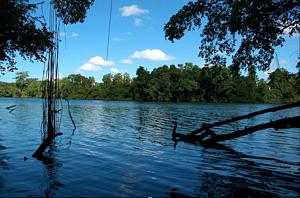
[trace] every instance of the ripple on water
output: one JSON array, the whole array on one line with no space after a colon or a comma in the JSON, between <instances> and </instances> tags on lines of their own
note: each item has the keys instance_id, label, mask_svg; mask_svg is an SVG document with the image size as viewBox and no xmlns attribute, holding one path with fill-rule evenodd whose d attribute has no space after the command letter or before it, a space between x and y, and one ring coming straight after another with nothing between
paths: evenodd
<instances>
[{"instance_id":1,"label":"ripple on water","mask_svg":"<svg viewBox=\"0 0 300 198\"><path fill-rule=\"evenodd\" d=\"M65 134L56 139L56 145L48 152L52 160L46 164L30 157L40 142L41 101L36 99L0 99L0 107L12 105L17 105L16 111L9 113L4 108L0 108L0 195L5 196L144 196L184 196L188 197L201 196L225 197L238 196L265 196L298 197L300 183L299 130L292 129L275 131L271 129L259 132L234 140L225 142L221 145L209 148L205 148L180 142L173 149L173 142L170 138L174 120L178 121L178 131L187 132L199 127L205 122L212 122L229 118L272 106L263 104L186 104L84 101L77 100L71 101L71 109L77 128L72 137L73 126L68 116L68 112L64 111L60 130ZM217 133L231 132L236 129L288 116L299 115L299 109L275 115L271 113L249 120L216 128ZM24 155L29 158L24 161Z\"/></svg>"}]
</instances>

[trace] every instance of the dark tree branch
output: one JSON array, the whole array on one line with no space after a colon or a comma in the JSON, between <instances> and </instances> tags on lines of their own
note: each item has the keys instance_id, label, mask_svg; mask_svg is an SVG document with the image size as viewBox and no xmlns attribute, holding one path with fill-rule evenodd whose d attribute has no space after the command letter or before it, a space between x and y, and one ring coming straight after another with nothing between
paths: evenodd
<instances>
[{"instance_id":1,"label":"dark tree branch","mask_svg":"<svg viewBox=\"0 0 300 198\"><path fill-rule=\"evenodd\" d=\"M218 126L241 120L244 119L250 118L258 115L270 112L275 112L281 110L297 107L299 107L300 105L300 101L298 101L298 102L280 106L270 108L254 112L250 113L246 115L236 117L226 120L220 121L210 124L203 123L203 127L202 127L191 132L188 136L195 136L195 135L207 130L208 129Z\"/></svg>"},{"instance_id":2,"label":"dark tree branch","mask_svg":"<svg viewBox=\"0 0 300 198\"><path fill-rule=\"evenodd\" d=\"M69 116L72 122L73 126L74 126L72 135L73 135L76 129L77 128L72 116L70 109L69 100L67 99L65 99L67 103L68 107L68 110Z\"/></svg>"},{"instance_id":3,"label":"dark tree branch","mask_svg":"<svg viewBox=\"0 0 300 198\"><path fill-rule=\"evenodd\" d=\"M63 133L56 133L56 134L48 136L42 143L38 148L33 154L32 157L34 157L38 159L42 158L44 157L43 153L47 147L48 146L52 143L53 139L57 136L63 135Z\"/></svg>"},{"instance_id":4,"label":"dark tree branch","mask_svg":"<svg viewBox=\"0 0 300 198\"><path fill-rule=\"evenodd\" d=\"M296 117L285 118L274 121L272 121L254 126L240 130L238 130L228 134L216 135L213 131L209 129L200 135L197 135L192 137L187 135L179 134L175 132L175 136L173 136L173 140L176 141L181 141L191 143L199 143L203 145L209 145L214 144L221 141L229 140L254 133L254 132L269 128L273 128L276 130L280 129L295 128L300 128L300 116L296 116Z\"/></svg>"},{"instance_id":5,"label":"dark tree branch","mask_svg":"<svg viewBox=\"0 0 300 198\"><path fill-rule=\"evenodd\" d=\"M250 113L246 115L235 117L230 119L217 122L210 124L204 123L202 127L193 131L187 135L178 133L176 131L177 126L177 122L175 122L172 134L172 139L176 144L178 140L190 143L199 143L202 145L209 145L214 144L221 141L229 140L237 138L243 136L265 129L270 128L274 128L275 130L279 129L296 128L300 128L300 116L285 118L253 126L240 130L235 131L231 133L218 135L213 132L211 128L244 119L246 119L262 114L270 112L274 112L285 109L288 109L300 106L300 101L295 103L294 103L266 109Z\"/></svg>"},{"instance_id":6,"label":"dark tree branch","mask_svg":"<svg viewBox=\"0 0 300 198\"><path fill-rule=\"evenodd\" d=\"M296 116L296 117L285 118L274 121L272 121L254 126L252 127L246 128L242 130L238 130L229 134L215 135L210 137L209 139L201 141L205 144L211 144L222 141L234 139L239 137L251 134L257 131L258 131L269 128L273 128L276 130L280 129L295 128L300 128L300 116Z\"/></svg>"}]
</instances>

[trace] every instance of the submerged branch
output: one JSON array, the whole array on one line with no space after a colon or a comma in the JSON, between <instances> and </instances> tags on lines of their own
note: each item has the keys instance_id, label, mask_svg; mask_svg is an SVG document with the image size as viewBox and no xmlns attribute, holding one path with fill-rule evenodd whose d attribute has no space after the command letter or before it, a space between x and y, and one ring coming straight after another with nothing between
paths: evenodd
<instances>
[{"instance_id":1,"label":"submerged branch","mask_svg":"<svg viewBox=\"0 0 300 198\"><path fill-rule=\"evenodd\" d=\"M265 123L257 125L247 128L240 130L227 134L216 135L212 136L208 139L203 141L204 144L210 144L222 141L234 139L239 137L251 134L257 131L263 130L264 129L273 128L276 130L281 129L296 128L300 128L300 116L295 116L297 117L292 117L280 119L275 121L272 121Z\"/></svg>"},{"instance_id":2,"label":"submerged branch","mask_svg":"<svg viewBox=\"0 0 300 198\"><path fill-rule=\"evenodd\" d=\"M12 105L5 108L9 111L9 113L13 112L16 108L16 105Z\"/></svg>"},{"instance_id":3,"label":"submerged branch","mask_svg":"<svg viewBox=\"0 0 300 198\"><path fill-rule=\"evenodd\" d=\"M12 108L16 107L16 105L12 105L5 108L8 109L8 110Z\"/></svg>"},{"instance_id":4,"label":"submerged branch","mask_svg":"<svg viewBox=\"0 0 300 198\"><path fill-rule=\"evenodd\" d=\"M300 106L300 101L298 101L298 102L280 106L270 108L250 113L246 115L239 116L229 119L221 121L216 122L211 124L204 123L202 127L191 132L188 136L192 137L199 133L200 133L214 127L226 124L244 119L250 118L258 115L270 112L275 112L280 110L292 108Z\"/></svg>"},{"instance_id":5,"label":"submerged branch","mask_svg":"<svg viewBox=\"0 0 300 198\"><path fill-rule=\"evenodd\" d=\"M44 157L43 153L47 147L48 146L49 146L55 137L58 136L63 135L63 133L55 133L55 134L48 136L42 143L34 153L33 153L32 157L34 157L38 159L42 158Z\"/></svg>"},{"instance_id":6,"label":"submerged branch","mask_svg":"<svg viewBox=\"0 0 300 198\"><path fill-rule=\"evenodd\" d=\"M205 145L215 144L216 143L222 141L234 139L243 136L251 134L257 131L263 130L264 129L273 128L276 130L280 129L295 128L300 128L300 116L295 116L297 117L292 117L280 119L275 121L272 121L265 123L253 126L248 128L246 126L244 129L235 131L231 133L227 134L223 134L219 135L214 133L211 129L206 130L205 132L200 135L193 136L180 134L173 131L173 140L177 142L178 140L190 143L199 143Z\"/></svg>"},{"instance_id":7,"label":"submerged branch","mask_svg":"<svg viewBox=\"0 0 300 198\"><path fill-rule=\"evenodd\" d=\"M65 99L67 103L68 107L68 110L69 116L73 124L73 126L74 126L72 135L74 135L74 133L76 129L77 128L72 116L70 109L69 100L67 99Z\"/></svg>"},{"instance_id":8,"label":"submerged branch","mask_svg":"<svg viewBox=\"0 0 300 198\"><path fill-rule=\"evenodd\" d=\"M290 117L264 123L249 127L245 127L244 129L237 130L231 133L218 135L213 132L212 128L218 126L223 125L244 119L248 119L255 116L266 113L270 112L274 112L285 109L288 109L300 106L300 101L295 103L294 103L266 109L254 112L244 115L221 121L216 122L211 124L204 123L202 127L193 131L188 134L181 134L176 132L177 122L175 122L172 134L172 139L177 145L177 141L182 141L190 143L199 143L203 145L209 145L214 144L221 141L229 140L233 139L253 133L264 129L273 128L276 130L279 129L296 128L300 128L300 116Z\"/></svg>"}]
</instances>

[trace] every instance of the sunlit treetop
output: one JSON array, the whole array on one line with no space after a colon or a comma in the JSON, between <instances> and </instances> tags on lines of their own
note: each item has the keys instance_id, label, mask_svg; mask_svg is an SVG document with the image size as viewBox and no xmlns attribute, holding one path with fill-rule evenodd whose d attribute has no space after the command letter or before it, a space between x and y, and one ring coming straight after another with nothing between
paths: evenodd
<instances>
[{"instance_id":1,"label":"sunlit treetop","mask_svg":"<svg viewBox=\"0 0 300 198\"><path fill-rule=\"evenodd\" d=\"M260 1L252 0L197 0L186 4L174 15L170 19L167 23L164 28L166 38L171 41L182 38L187 31L202 28L199 56L205 59L206 63L217 63L226 66L226 56L231 56L233 66L236 70L256 68L263 71L268 70L274 55L275 47L284 45L286 34L292 36L300 32L300 0L264 0Z\"/></svg>"}]
</instances>

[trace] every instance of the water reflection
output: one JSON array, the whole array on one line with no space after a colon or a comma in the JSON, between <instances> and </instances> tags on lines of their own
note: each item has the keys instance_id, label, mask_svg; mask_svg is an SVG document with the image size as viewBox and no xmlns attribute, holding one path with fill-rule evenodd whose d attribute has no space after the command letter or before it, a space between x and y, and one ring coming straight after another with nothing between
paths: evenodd
<instances>
[{"instance_id":1,"label":"water reflection","mask_svg":"<svg viewBox=\"0 0 300 198\"><path fill-rule=\"evenodd\" d=\"M49 197L62 196L119 196L160 197L164 196L177 197L222 197L249 196L253 194L259 196L267 196L296 197L299 193L300 179L299 140L299 131L293 129L280 131L267 130L243 137L235 141L226 142L222 145L206 148L185 143L178 143L176 150L172 149L173 143L171 136L174 119L178 122L178 131L187 132L197 128L204 122L211 122L269 107L264 105L248 105L186 104L169 104L122 102L77 101L71 101L71 110L78 129L72 137L73 127L66 110L62 124L61 132L65 135L57 139L56 145L49 149L47 154L48 159L43 162L30 158L24 163L23 156L30 156L37 146L37 140L40 134L39 127L41 113L40 108L40 101L27 102L25 106L20 105L15 111L10 114L6 111L0 113L1 117L0 134L0 144L6 147L0 147L0 195ZM239 123L238 127L242 127L278 118L268 115L261 118L244 123ZM218 132L229 132L236 129L238 125L228 125L222 128L218 128ZM300 111L283 113L283 116L290 114L297 115ZM5 99L1 104L6 102L8 107L11 102ZM71 137L73 146L68 148ZM9 166L8 171L3 168ZM1 187L4 181L5 188Z\"/></svg>"},{"instance_id":2,"label":"water reflection","mask_svg":"<svg viewBox=\"0 0 300 198\"><path fill-rule=\"evenodd\" d=\"M9 168L9 167L7 163L7 159L8 159L6 155L3 151L5 150L5 147L1 145L1 138L0 141L0 193L2 188L3 189L5 185L4 180L4 178L2 174L4 172L2 171Z\"/></svg>"},{"instance_id":3,"label":"water reflection","mask_svg":"<svg viewBox=\"0 0 300 198\"><path fill-rule=\"evenodd\" d=\"M154 144L166 145L165 140L170 138L166 136L165 132L170 130L172 128L172 124L171 120L175 119L174 114L176 112L174 108L171 108L167 110L167 111L157 107L153 107L152 105L147 106L143 105L138 105L135 112L137 114L134 116L136 121L135 126L135 130L140 133L138 133L138 135L137 139L142 140L147 140Z\"/></svg>"},{"instance_id":4,"label":"water reflection","mask_svg":"<svg viewBox=\"0 0 300 198\"><path fill-rule=\"evenodd\" d=\"M61 166L62 168L62 163L57 160L55 154L57 150L55 149L57 149L55 145L51 145L49 149L46 154L47 157L46 157L42 159L44 166L43 171L44 169L43 175L44 181L42 182L40 187L41 193L44 197L54 197L59 189L65 187L62 183L58 181L58 171Z\"/></svg>"},{"instance_id":5,"label":"water reflection","mask_svg":"<svg viewBox=\"0 0 300 198\"><path fill-rule=\"evenodd\" d=\"M296 166L300 166L300 163L296 164L276 159L272 159L271 157L259 157L245 154L237 151L227 146L219 144L207 147L206 151L202 156L205 164L213 164L210 170L208 169L203 170L203 166L199 166L199 179L202 183L196 187L195 193L197 196L222 197L278 197L276 196L285 197L293 197L295 193L300 191L300 183L297 172L289 173L289 168ZM221 152L219 155L212 155L215 149Z\"/></svg>"}]
</instances>

